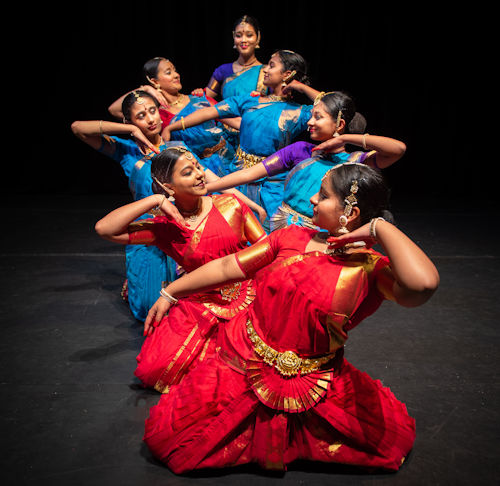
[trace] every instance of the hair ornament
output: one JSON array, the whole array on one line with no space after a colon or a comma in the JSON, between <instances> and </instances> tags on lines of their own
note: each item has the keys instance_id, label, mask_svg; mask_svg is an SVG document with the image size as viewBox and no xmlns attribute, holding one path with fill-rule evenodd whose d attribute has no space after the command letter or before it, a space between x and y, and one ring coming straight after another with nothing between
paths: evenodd
<instances>
[{"instance_id":1,"label":"hair ornament","mask_svg":"<svg viewBox=\"0 0 500 486\"><path fill-rule=\"evenodd\" d=\"M336 123L337 127L338 130L338 127L342 118L343 112L342 114L342 110L339 110L337 117Z\"/></svg>"},{"instance_id":2,"label":"hair ornament","mask_svg":"<svg viewBox=\"0 0 500 486\"><path fill-rule=\"evenodd\" d=\"M168 194L169 192L168 188L154 176L152 176L152 179Z\"/></svg>"},{"instance_id":3,"label":"hair ornament","mask_svg":"<svg viewBox=\"0 0 500 486\"><path fill-rule=\"evenodd\" d=\"M146 99L145 98L141 96L135 90L133 93L135 97L135 102L140 105L144 104L146 101Z\"/></svg>"},{"instance_id":4,"label":"hair ornament","mask_svg":"<svg viewBox=\"0 0 500 486\"><path fill-rule=\"evenodd\" d=\"M313 105L315 106L326 96L330 94L334 94L335 92L333 91L329 92L325 92L323 91L319 93L314 100Z\"/></svg>"},{"instance_id":5,"label":"hair ornament","mask_svg":"<svg viewBox=\"0 0 500 486\"><path fill-rule=\"evenodd\" d=\"M352 182L350 189L350 195L345 198L344 201L346 204L344 211L345 216L347 217L351 215L353 207L358 203L356 196L355 196L358 191L358 180L354 179Z\"/></svg>"},{"instance_id":6,"label":"hair ornament","mask_svg":"<svg viewBox=\"0 0 500 486\"><path fill-rule=\"evenodd\" d=\"M285 86L291 82L296 75L297 74L296 70L292 70L290 74L283 79L282 86Z\"/></svg>"},{"instance_id":7,"label":"hair ornament","mask_svg":"<svg viewBox=\"0 0 500 486\"><path fill-rule=\"evenodd\" d=\"M182 146L171 146L173 147L168 147L167 150L175 150L181 153L185 158L189 160L193 160L194 157L192 153L186 148Z\"/></svg>"}]
</instances>

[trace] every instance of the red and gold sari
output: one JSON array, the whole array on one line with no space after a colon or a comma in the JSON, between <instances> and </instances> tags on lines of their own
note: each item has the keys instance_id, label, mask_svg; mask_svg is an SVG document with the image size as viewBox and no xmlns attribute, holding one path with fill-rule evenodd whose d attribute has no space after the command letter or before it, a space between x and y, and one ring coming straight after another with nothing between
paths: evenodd
<instances>
[{"instance_id":1,"label":"red and gold sari","mask_svg":"<svg viewBox=\"0 0 500 486\"><path fill-rule=\"evenodd\" d=\"M135 374L146 386L153 387L163 393L172 385L180 382L188 370L214 354L217 331L220 324L235 316L252 302L255 296L255 290L251 279L217 289L181 299L162 320L151 336L146 339L137 358L138 365ZM131 244L155 245L171 257L188 273L207 262L242 249L265 236L264 230L250 209L233 195L212 195L213 207L207 215L195 229L185 227L164 216L133 223L129 229L129 240Z\"/></svg>"},{"instance_id":2,"label":"red and gold sari","mask_svg":"<svg viewBox=\"0 0 500 486\"><path fill-rule=\"evenodd\" d=\"M415 436L415 425L404 404L398 401L389 389L355 368L343 358L343 351L348 331L377 309L384 298L392 298L393 278L387 258L370 249L342 255L328 255L318 252L304 252L315 230L292 226L272 233L266 239L238 253L237 259L246 276L254 275L257 294L254 303L221 328L216 356L195 369L180 385L171 389L151 411L146 424L145 441L155 455L177 473L203 468L214 468L256 463L265 469L284 470L287 464L300 459L339 463L391 470L397 470L412 447Z\"/></svg>"}]
</instances>

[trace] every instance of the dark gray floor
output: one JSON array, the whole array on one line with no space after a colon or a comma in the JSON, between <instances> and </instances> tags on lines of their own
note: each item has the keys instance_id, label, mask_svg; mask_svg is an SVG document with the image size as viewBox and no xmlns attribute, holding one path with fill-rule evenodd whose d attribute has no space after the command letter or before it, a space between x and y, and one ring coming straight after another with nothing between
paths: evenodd
<instances>
[{"instance_id":1,"label":"dark gray floor","mask_svg":"<svg viewBox=\"0 0 500 486\"><path fill-rule=\"evenodd\" d=\"M401 228L426 250L439 268L443 283L431 301L421 308L407 309L388 303L351 333L345 355L353 364L389 386L417 421L417 441L407 464L396 474L361 474L352 470L314 464L297 464L283 476L271 476L253 468L215 472L189 477L176 476L154 460L142 443L143 423L159 395L139 388L133 375L135 359L142 342L141 325L133 319L119 295L124 275L123 249L99 239L92 230L98 217L129 198L120 196L31 196L2 204L4 228L0 253L1 378L2 472L3 484L64 485L166 485L214 484L347 485L491 485L500 483L499 453L498 366L500 300L498 231L480 240L474 230L493 226L492 215L462 210L448 202L415 211L416 204L404 203L396 214Z\"/></svg>"}]
</instances>

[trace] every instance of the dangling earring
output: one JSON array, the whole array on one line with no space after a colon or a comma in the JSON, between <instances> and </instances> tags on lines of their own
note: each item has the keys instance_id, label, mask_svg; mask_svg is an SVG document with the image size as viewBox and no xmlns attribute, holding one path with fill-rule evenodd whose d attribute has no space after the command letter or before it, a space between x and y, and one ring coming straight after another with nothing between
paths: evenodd
<instances>
[{"instance_id":1,"label":"dangling earring","mask_svg":"<svg viewBox=\"0 0 500 486\"><path fill-rule=\"evenodd\" d=\"M353 208L357 203L357 199L355 195L358 191L358 182L355 178L351 184L350 191L350 195L346 197L344 201L346 205L344 209L344 213L339 217L339 221L340 227L336 232L340 234L345 234L349 232L347 228L348 218L352 214Z\"/></svg>"},{"instance_id":2,"label":"dangling earring","mask_svg":"<svg viewBox=\"0 0 500 486\"><path fill-rule=\"evenodd\" d=\"M349 233L349 231L346 226L347 226L348 221L347 217L343 214L339 217L339 221L340 227L337 231L338 234L344 234Z\"/></svg>"}]
</instances>

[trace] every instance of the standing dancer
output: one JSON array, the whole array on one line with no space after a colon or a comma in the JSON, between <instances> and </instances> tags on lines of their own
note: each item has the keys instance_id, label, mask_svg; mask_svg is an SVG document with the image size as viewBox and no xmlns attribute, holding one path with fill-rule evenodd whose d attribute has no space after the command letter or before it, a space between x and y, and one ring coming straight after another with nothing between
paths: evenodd
<instances>
[{"instance_id":1,"label":"standing dancer","mask_svg":"<svg viewBox=\"0 0 500 486\"><path fill-rule=\"evenodd\" d=\"M145 91L134 91L122 98L121 108L123 123L100 120L76 121L71 126L73 133L92 148L120 163L128 181L128 185L135 201L152 194L150 169L152 156L165 148L166 144L161 137L162 124L159 112L159 102ZM137 246L128 245L125 249L126 263L126 278L122 293L136 319L144 321L151 306L156 301L160 288L176 278L176 263L166 258L165 254L155 247Z\"/></svg>"}]
</instances>

